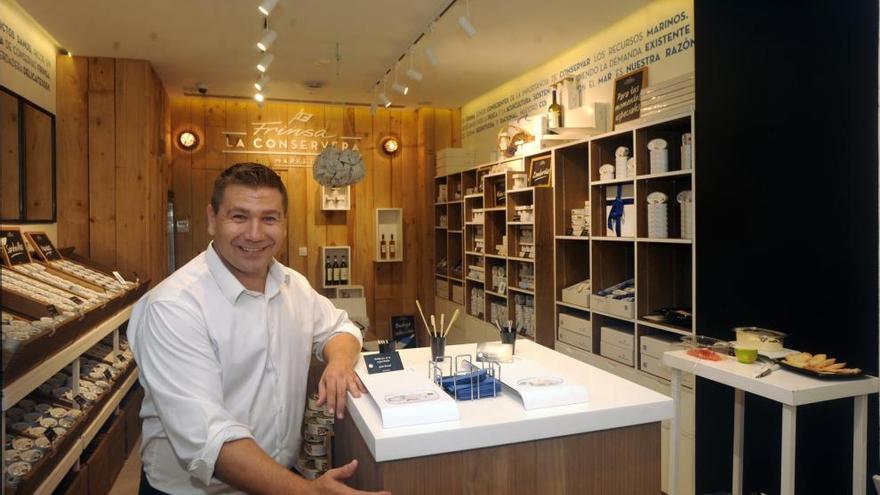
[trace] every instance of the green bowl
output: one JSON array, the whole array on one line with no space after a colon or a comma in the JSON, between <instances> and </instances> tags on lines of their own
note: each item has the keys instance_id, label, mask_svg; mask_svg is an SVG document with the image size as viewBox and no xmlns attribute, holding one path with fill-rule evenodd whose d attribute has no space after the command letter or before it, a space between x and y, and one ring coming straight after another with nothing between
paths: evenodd
<instances>
[{"instance_id":1,"label":"green bowl","mask_svg":"<svg viewBox=\"0 0 880 495\"><path fill-rule=\"evenodd\" d=\"M736 358L740 362L746 364L750 364L756 361L758 356L758 352L757 348L753 347L742 347L738 346L734 348Z\"/></svg>"}]
</instances>

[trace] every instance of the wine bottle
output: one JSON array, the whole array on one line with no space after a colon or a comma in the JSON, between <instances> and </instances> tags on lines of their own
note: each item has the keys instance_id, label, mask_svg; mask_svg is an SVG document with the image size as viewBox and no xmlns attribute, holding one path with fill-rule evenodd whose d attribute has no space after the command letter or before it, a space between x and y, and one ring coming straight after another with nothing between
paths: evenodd
<instances>
[{"instance_id":1,"label":"wine bottle","mask_svg":"<svg viewBox=\"0 0 880 495\"><path fill-rule=\"evenodd\" d=\"M394 239L394 235L392 233L390 236L390 240L388 245L389 247L389 257L392 259L396 259L396 243Z\"/></svg>"},{"instance_id":2,"label":"wine bottle","mask_svg":"<svg viewBox=\"0 0 880 495\"><path fill-rule=\"evenodd\" d=\"M325 265L325 285L333 285L332 276L332 266L329 255L327 255Z\"/></svg>"},{"instance_id":3,"label":"wine bottle","mask_svg":"<svg viewBox=\"0 0 880 495\"><path fill-rule=\"evenodd\" d=\"M547 118L548 116L548 128L557 128L562 127L562 107L557 103L556 92L555 87L552 91L552 102L548 109Z\"/></svg>"},{"instance_id":4,"label":"wine bottle","mask_svg":"<svg viewBox=\"0 0 880 495\"><path fill-rule=\"evenodd\" d=\"M385 235L383 234L381 235L380 248L380 258L382 259L386 259L387 257L387 244L385 240Z\"/></svg>"},{"instance_id":5,"label":"wine bottle","mask_svg":"<svg viewBox=\"0 0 880 495\"><path fill-rule=\"evenodd\" d=\"M332 268L332 281L333 279L332 285L339 285L340 277L340 269L338 261L338 257L334 255L333 259Z\"/></svg>"},{"instance_id":6,"label":"wine bottle","mask_svg":"<svg viewBox=\"0 0 880 495\"><path fill-rule=\"evenodd\" d=\"M340 266L340 285L348 285L348 265L345 256L343 256Z\"/></svg>"}]
</instances>

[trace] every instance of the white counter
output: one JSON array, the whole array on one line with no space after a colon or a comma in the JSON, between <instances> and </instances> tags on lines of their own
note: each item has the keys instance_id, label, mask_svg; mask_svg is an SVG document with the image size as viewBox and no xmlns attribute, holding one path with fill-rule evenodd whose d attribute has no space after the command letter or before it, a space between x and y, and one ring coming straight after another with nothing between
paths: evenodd
<instances>
[{"instance_id":1,"label":"white counter","mask_svg":"<svg viewBox=\"0 0 880 495\"><path fill-rule=\"evenodd\" d=\"M498 397L469 401L458 401L461 420L434 424L384 429L377 406L367 394L357 399L349 395L347 410L375 460L379 462L474 449L597 431L661 421L673 417L673 404L671 398L532 342L520 339L516 345L516 356L539 362L543 367L588 388L589 403L526 411L518 398L504 390ZM426 347L399 351L404 365L427 375L431 349ZM475 353L476 344L446 346L446 355ZM364 363L362 358L357 366L363 368Z\"/></svg>"}]
</instances>

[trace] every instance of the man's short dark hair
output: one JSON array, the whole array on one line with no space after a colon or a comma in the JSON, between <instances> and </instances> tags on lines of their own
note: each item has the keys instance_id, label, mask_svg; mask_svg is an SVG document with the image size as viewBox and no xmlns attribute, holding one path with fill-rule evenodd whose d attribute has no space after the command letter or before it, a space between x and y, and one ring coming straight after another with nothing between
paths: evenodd
<instances>
[{"instance_id":1,"label":"man's short dark hair","mask_svg":"<svg viewBox=\"0 0 880 495\"><path fill-rule=\"evenodd\" d=\"M219 207L226 189L227 185L241 185L254 188L265 187L277 189L281 194L282 198L283 210L286 216L288 208L288 197L286 188L279 175L270 168L258 163L246 162L232 165L223 171L214 181L211 199L211 205L215 213L219 212Z\"/></svg>"}]
</instances>

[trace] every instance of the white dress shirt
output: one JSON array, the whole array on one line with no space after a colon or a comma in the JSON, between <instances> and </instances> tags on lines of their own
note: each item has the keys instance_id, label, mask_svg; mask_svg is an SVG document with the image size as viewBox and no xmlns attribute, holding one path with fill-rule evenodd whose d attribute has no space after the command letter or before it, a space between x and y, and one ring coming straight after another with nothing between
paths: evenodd
<instances>
[{"instance_id":1,"label":"white dress shirt","mask_svg":"<svg viewBox=\"0 0 880 495\"><path fill-rule=\"evenodd\" d=\"M224 442L250 437L276 461L289 468L294 463L301 441L300 431L304 412L307 377L311 353L321 359L325 343L336 334L347 333L362 341L360 329L348 320L347 313L334 307L330 301L317 293L303 276L273 260L263 293L247 290L225 266L212 245L145 295L133 308L127 334L140 372L140 381L146 393L140 414L144 421L141 454L147 479L154 488L172 494L213 494L238 492L213 477L216 459Z\"/></svg>"}]
</instances>

